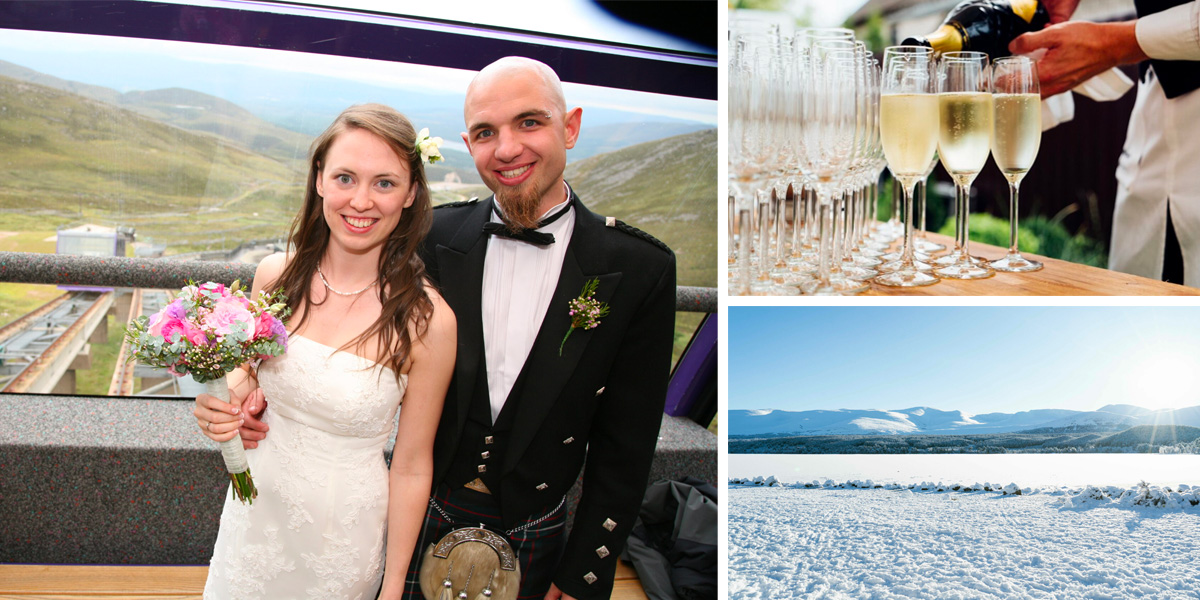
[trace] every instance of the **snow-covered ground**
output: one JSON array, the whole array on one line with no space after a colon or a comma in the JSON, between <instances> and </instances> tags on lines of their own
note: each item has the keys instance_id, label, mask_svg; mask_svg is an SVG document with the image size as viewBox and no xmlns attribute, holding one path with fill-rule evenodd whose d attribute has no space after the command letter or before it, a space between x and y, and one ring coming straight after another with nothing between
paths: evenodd
<instances>
[{"instance_id":1,"label":"snow-covered ground","mask_svg":"<svg viewBox=\"0 0 1200 600\"><path fill-rule=\"evenodd\" d=\"M729 454L727 474L731 477L751 477L770 474L788 482L833 479L839 481L870 479L877 481L906 483L930 480L970 484L978 481L1015 482L1023 486L1079 486L1094 484L1132 486L1143 480L1153 485L1170 486L1186 483L1200 486L1200 455L1120 454L941 454L918 455L898 454L843 455L821 454Z\"/></svg>"},{"instance_id":2,"label":"snow-covered ground","mask_svg":"<svg viewBox=\"0 0 1200 600\"><path fill-rule=\"evenodd\" d=\"M1021 495L982 491L923 491L900 486L836 489L821 482L809 490L790 482L785 486L729 486L728 595L738 599L993 599L1200 599L1200 508L1180 499L1196 492L1185 487L1170 507L1141 507L1136 496L1138 489L1075 490L1024 488ZM1163 489L1153 494L1170 497Z\"/></svg>"}]
</instances>

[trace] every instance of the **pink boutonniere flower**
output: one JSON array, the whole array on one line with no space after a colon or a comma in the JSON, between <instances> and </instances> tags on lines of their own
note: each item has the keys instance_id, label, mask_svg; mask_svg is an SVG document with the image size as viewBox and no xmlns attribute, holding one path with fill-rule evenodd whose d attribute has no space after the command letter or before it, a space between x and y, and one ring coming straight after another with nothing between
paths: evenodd
<instances>
[{"instance_id":1,"label":"pink boutonniere flower","mask_svg":"<svg viewBox=\"0 0 1200 600\"><path fill-rule=\"evenodd\" d=\"M560 346L560 355L561 357L567 340L575 329L593 329L600 324L600 318L607 316L610 309L609 305L594 298L599 283L598 279L594 278L586 282L579 297L570 301L569 306L569 314L572 319L571 325Z\"/></svg>"}]
</instances>

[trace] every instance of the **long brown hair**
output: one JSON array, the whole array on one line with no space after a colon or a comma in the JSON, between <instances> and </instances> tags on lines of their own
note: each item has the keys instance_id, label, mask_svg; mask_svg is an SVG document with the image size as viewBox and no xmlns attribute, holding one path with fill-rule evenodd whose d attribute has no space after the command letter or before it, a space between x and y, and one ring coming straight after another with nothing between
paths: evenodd
<instances>
[{"instance_id":1,"label":"long brown hair","mask_svg":"<svg viewBox=\"0 0 1200 600\"><path fill-rule=\"evenodd\" d=\"M328 150L338 135L352 129L366 130L382 139L408 167L416 192L413 204L402 211L400 220L388 237L380 255L378 268L381 315L369 328L340 350L353 346L361 348L372 336L377 336L381 356L386 356L382 363L393 370L398 379L403 365L409 356L412 344L409 324L414 324L418 339L426 332L433 307L425 288L425 266L417 251L430 229L432 221L431 200L420 152L416 149L415 130L407 118L392 108L379 104L364 104L346 108L312 144L304 205L290 227L289 238L294 253L275 284L283 287L291 307L305 309L299 323L292 325L298 330L309 317L309 307L319 305L311 296L312 279L329 243L330 229L323 216L323 201L316 188Z\"/></svg>"}]
</instances>

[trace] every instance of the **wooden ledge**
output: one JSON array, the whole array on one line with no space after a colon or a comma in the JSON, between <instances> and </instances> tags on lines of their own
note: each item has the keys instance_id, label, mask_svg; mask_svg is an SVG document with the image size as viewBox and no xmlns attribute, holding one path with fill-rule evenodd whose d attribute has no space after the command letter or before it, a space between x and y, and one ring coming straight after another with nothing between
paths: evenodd
<instances>
[{"instance_id":1,"label":"wooden ledge","mask_svg":"<svg viewBox=\"0 0 1200 600\"><path fill-rule=\"evenodd\" d=\"M140 600L200 600L209 568L205 566L124 566L0 564L0 600L89 600L103 598L128 598ZM631 565L619 561L612 598L618 600L648 600Z\"/></svg>"}]
</instances>

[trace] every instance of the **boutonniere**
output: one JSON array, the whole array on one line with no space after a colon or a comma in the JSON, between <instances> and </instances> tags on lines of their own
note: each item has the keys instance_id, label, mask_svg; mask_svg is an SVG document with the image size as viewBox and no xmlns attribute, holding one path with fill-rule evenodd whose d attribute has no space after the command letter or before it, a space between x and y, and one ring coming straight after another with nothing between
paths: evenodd
<instances>
[{"instance_id":1,"label":"boutonniere","mask_svg":"<svg viewBox=\"0 0 1200 600\"><path fill-rule=\"evenodd\" d=\"M600 318L605 317L609 314L610 307L607 303L601 302L594 298L599 282L596 277L586 282L579 297L569 302L569 314L572 318L571 325L560 346L560 356L562 356L565 343L575 329L593 329L600 324Z\"/></svg>"},{"instance_id":2,"label":"boutonniere","mask_svg":"<svg viewBox=\"0 0 1200 600\"><path fill-rule=\"evenodd\" d=\"M438 137L430 137L428 128L423 128L417 135L415 145L424 163L431 165L437 162L444 160L440 152L440 146L443 142L442 138Z\"/></svg>"}]
</instances>

